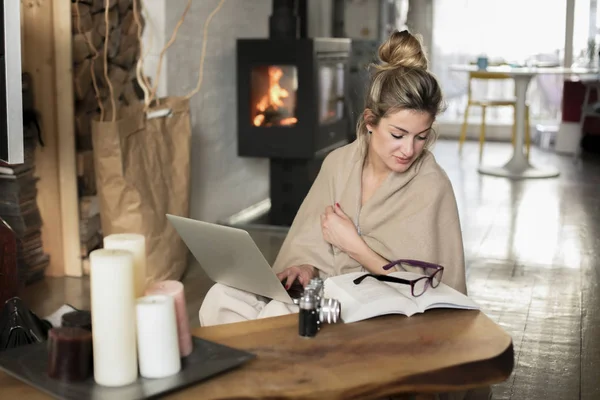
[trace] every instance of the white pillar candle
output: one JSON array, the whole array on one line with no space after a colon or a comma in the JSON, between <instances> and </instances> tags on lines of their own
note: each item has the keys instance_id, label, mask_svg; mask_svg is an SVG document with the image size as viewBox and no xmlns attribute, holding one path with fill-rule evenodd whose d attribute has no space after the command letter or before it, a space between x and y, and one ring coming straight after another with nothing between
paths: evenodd
<instances>
[{"instance_id":1,"label":"white pillar candle","mask_svg":"<svg viewBox=\"0 0 600 400\"><path fill-rule=\"evenodd\" d=\"M90 282L93 347L94 379L99 385L116 387L126 385L135 381L138 376L138 369L136 345L135 298L134 289L134 267L132 255L129 251L109 249L99 249L90 252Z\"/></svg>"},{"instance_id":2,"label":"white pillar candle","mask_svg":"<svg viewBox=\"0 0 600 400\"><path fill-rule=\"evenodd\" d=\"M105 249L114 249L129 250L133 255L134 263L135 294L136 298L144 295L146 280L146 253L145 238L142 234L124 233L112 234L105 237L103 241Z\"/></svg>"},{"instance_id":3,"label":"white pillar candle","mask_svg":"<svg viewBox=\"0 0 600 400\"><path fill-rule=\"evenodd\" d=\"M136 305L137 335L138 354L140 375L145 378L161 378L170 376L180 372L181 364L174 300L170 295L153 295L139 298Z\"/></svg>"}]
</instances>

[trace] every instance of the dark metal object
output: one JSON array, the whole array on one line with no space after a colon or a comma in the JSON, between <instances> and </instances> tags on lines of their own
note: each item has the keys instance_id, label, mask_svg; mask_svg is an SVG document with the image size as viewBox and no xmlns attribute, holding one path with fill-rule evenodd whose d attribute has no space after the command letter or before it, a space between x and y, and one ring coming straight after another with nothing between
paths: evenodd
<instances>
[{"instance_id":1,"label":"dark metal object","mask_svg":"<svg viewBox=\"0 0 600 400\"><path fill-rule=\"evenodd\" d=\"M299 20L296 14L296 6L294 0L273 0L272 13L269 19L269 36L273 39L297 39L299 36Z\"/></svg>"},{"instance_id":2,"label":"dark metal object","mask_svg":"<svg viewBox=\"0 0 600 400\"><path fill-rule=\"evenodd\" d=\"M313 289L303 291L305 292L300 299L299 306L299 335L305 337L315 337L319 329L319 323L317 307L317 300Z\"/></svg>"},{"instance_id":3,"label":"dark metal object","mask_svg":"<svg viewBox=\"0 0 600 400\"><path fill-rule=\"evenodd\" d=\"M348 128L346 115L330 123L321 123L319 119L319 103L323 85L331 83L319 75L320 67L343 68L341 72L345 78L348 73L348 61L350 53L350 39L319 38L315 39L270 40L266 39L237 39L238 121L238 155L248 157L255 157L307 159L314 158L319 151L325 151L331 147L337 147L347 143L346 133ZM283 66L295 66L297 77L296 103L293 115L299 120L293 126L274 126L266 127L253 125L252 121L255 111L252 99L256 94L252 86L252 71L258 66Z\"/></svg>"},{"instance_id":4,"label":"dark metal object","mask_svg":"<svg viewBox=\"0 0 600 400\"><path fill-rule=\"evenodd\" d=\"M21 299L16 296L6 301L0 317L0 352L5 350L35 343L44 342L47 340L48 331L51 327L50 324L42 320L36 315L30 311Z\"/></svg>"},{"instance_id":5,"label":"dark metal object","mask_svg":"<svg viewBox=\"0 0 600 400\"><path fill-rule=\"evenodd\" d=\"M299 301L299 336L312 337L321 329L321 325L325 323L331 324L341 322L341 306L339 301L335 299L326 298L324 294L324 281L319 277L314 277L305 288L303 293Z\"/></svg>"}]
</instances>

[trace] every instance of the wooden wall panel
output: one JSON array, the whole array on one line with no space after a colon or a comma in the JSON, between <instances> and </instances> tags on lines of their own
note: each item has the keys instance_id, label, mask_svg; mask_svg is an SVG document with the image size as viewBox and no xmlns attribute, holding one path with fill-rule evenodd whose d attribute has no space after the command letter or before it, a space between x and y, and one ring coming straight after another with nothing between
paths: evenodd
<instances>
[{"instance_id":1,"label":"wooden wall panel","mask_svg":"<svg viewBox=\"0 0 600 400\"><path fill-rule=\"evenodd\" d=\"M53 0L53 7L56 100L56 121L58 141L58 180L60 195L62 236L63 236L63 253L64 273L69 276L82 276L82 271L79 238L79 224L75 142L74 121L74 97L73 78L71 14L71 2L63 0Z\"/></svg>"},{"instance_id":2,"label":"wooden wall panel","mask_svg":"<svg viewBox=\"0 0 600 400\"><path fill-rule=\"evenodd\" d=\"M77 206L75 154L73 128L73 104L71 48L70 37L71 22L70 1L60 0L21 0L22 22L22 56L23 70L31 75L36 109L40 113L41 128L45 146L36 148L36 174L40 179L38 183L38 204L43 221L42 236L44 248L51 258L46 274L51 276L72 275L81 276L81 260L78 256L79 246L78 210Z\"/></svg>"}]
</instances>

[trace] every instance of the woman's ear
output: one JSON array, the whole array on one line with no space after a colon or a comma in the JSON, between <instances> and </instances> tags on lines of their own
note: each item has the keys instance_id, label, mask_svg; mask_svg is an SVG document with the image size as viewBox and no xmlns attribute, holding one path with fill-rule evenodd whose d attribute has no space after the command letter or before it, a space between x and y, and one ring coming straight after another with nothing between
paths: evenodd
<instances>
[{"instance_id":1,"label":"woman's ear","mask_svg":"<svg viewBox=\"0 0 600 400\"><path fill-rule=\"evenodd\" d=\"M377 124L376 117L372 110L368 109L365 109L363 113L363 118L368 131L372 131L373 129Z\"/></svg>"}]
</instances>

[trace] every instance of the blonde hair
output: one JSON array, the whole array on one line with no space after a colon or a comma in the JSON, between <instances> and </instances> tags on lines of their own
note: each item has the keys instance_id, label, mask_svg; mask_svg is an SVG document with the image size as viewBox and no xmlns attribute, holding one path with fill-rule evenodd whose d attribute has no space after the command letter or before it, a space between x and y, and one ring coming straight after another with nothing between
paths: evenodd
<instances>
[{"instance_id":1,"label":"blonde hair","mask_svg":"<svg viewBox=\"0 0 600 400\"><path fill-rule=\"evenodd\" d=\"M378 125L382 117L401 110L409 110L429 113L433 119L443 110L443 98L441 89L435 76L428 69L428 60L419 36L415 36L405 30L401 32L395 31L379 48L378 55L381 63L372 65L372 76L365 100L365 112L359 118L357 125L357 138L364 138L367 134L366 124ZM437 136L433 130L429 135L425 147L430 147L435 141ZM364 114L369 114L366 120Z\"/></svg>"}]
</instances>

